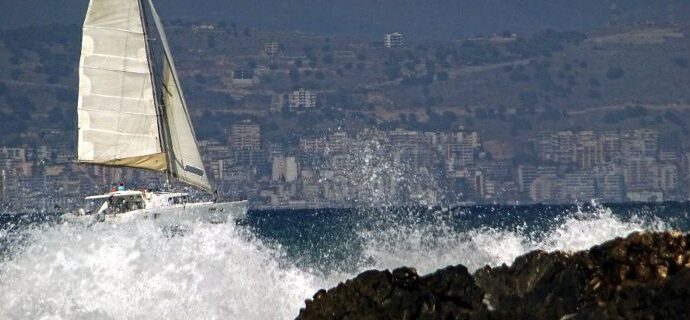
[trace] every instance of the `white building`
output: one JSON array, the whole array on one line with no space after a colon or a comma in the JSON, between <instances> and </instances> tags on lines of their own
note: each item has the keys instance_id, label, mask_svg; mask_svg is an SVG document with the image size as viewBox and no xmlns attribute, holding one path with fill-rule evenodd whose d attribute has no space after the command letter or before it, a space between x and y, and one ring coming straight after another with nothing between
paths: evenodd
<instances>
[{"instance_id":1,"label":"white building","mask_svg":"<svg viewBox=\"0 0 690 320\"><path fill-rule=\"evenodd\" d=\"M26 156L26 150L23 148L17 148L3 147L1 148L0 149L0 160L15 160L21 162L26 162L27 157Z\"/></svg>"},{"instance_id":2,"label":"white building","mask_svg":"<svg viewBox=\"0 0 690 320\"><path fill-rule=\"evenodd\" d=\"M233 71L233 74L232 83L238 85L252 85L256 83L257 79L254 74L253 70L243 69L240 68Z\"/></svg>"},{"instance_id":3,"label":"white building","mask_svg":"<svg viewBox=\"0 0 690 320\"><path fill-rule=\"evenodd\" d=\"M652 168L654 170L653 175L653 185L655 189L660 190L667 192L676 189L678 182L678 170L676 165L672 163L660 163Z\"/></svg>"},{"instance_id":4,"label":"white building","mask_svg":"<svg viewBox=\"0 0 690 320\"><path fill-rule=\"evenodd\" d=\"M278 181L293 182L297 179L298 169L295 157L277 156L273 158L272 167L272 181Z\"/></svg>"},{"instance_id":5,"label":"white building","mask_svg":"<svg viewBox=\"0 0 690 320\"><path fill-rule=\"evenodd\" d=\"M531 200L537 203L547 203L552 202L557 199L560 189L558 178L554 175L540 175L531 182L529 186L529 196Z\"/></svg>"},{"instance_id":6,"label":"white building","mask_svg":"<svg viewBox=\"0 0 690 320\"><path fill-rule=\"evenodd\" d=\"M303 88L292 92L289 95L289 105L290 109L307 108L315 108L317 105L317 95L309 90Z\"/></svg>"},{"instance_id":7,"label":"white building","mask_svg":"<svg viewBox=\"0 0 690 320\"><path fill-rule=\"evenodd\" d=\"M404 46L404 38L402 34L397 32L393 33L387 34L384 35L384 46L387 48L403 48Z\"/></svg>"},{"instance_id":8,"label":"white building","mask_svg":"<svg viewBox=\"0 0 690 320\"><path fill-rule=\"evenodd\" d=\"M266 43L264 47L264 54L268 56L275 56L279 54L280 52L280 46L278 42L273 41L273 42Z\"/></svg>"},{"instance_id":9,"label":"white building","mask_svg":"<svg viewBox=\"0 0 690 320\"><path fill-rule=\"evenodd\" d=\"M580 201L588 201L595 198L595 179L593 175L586 172L577 172L575 173L571 173L565 174L562 183L563 199L566 199L571 202Z\"/></svg>"}]
</instances>

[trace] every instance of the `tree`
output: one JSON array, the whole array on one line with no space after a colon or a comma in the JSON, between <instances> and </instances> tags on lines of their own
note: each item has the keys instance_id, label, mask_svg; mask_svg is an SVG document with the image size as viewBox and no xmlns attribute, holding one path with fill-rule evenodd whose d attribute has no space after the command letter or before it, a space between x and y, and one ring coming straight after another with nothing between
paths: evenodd
<instances>
[{"instance_id":1,"label":"tree","mask_svg":"<svg viewBox=\"0 0 690 320\"><path fill-rule=\"evenodd\" d=\"M608 79L613 80L619 79L623 77L625 73L623 69L619 67L609 67L606 76Z\"/></svg>"},{"instance_id":2,"label":"tree","mask_svg":"<svg viewBox=\"0 0 690 320\"><path fill-rule=\"evenodd\" d=\"M670 110L668 110L664 112L664 117L670 122L684 129L685 129L687 125L682 116L681 116L675 112Z\"/></svg>"},{"instance_id":3,"label":"tree","mask_svg":"<svg viewBox=\"0 0 690 320\"><path fill-rule=\"evenodd\" d=\"M323 56L323 59L324 63L329 64L333 63L333 55L329 53Z\"/></svg>"},{"instance_id":4,"label":"tree","mask_svg":"<svg viewBox=\"0 0 690 320\"><path fill-rule=\"evenodd\" d=\"M6 96L5 98L8 104L13 110L30 111L35 111L35 105L33 101L26 95L22 94L18 94L14 93L16 94L11 94Z\"/></svg>"},{"instance_id":5,"label":"tree","mask_svg":"<svg viewBox=\"0 0 690 320\"><path fill-rule=\"evenodd\" d=\"M519 118L520 117L516 117L512 119L511 124L510 132L514 134L520 131L527 130L531 130L532 128L531 122L527 119Z\"/></svg>"},{"instance_id":6,"label":"tree","mask_svg":"<svg viewBox=\"0 0 690 320\"><path fill-rule=\"evenodd\" d=\"M64 116L62 110L58 108L51 108L48 113L48 122L52 124L55 124L60 123L64 120Z\"/></svg>"},{"instance_id":7,"label":"tree","mask_svg":"<svg viewBox=\"0 0 690 320\"><path fill-rule=\"evenodd\" d=\"M397 64L390 64L389 66L385 67L384 72L388 80L393 80L398 78L400 74L400 66Z\"/></svg>"},{"instance_id":8,"label":"tree","mask_svg":"<svg viewBox=\"0 0 690 320\"><path fill-rule=\"evenodd\" d=\"M533 91L524 91L519 94L519 99L521 103L524 107L534 107L539 101L539 99L537 93Z\"/></svg>"},{"instance_id":9,"label":"tree","mask_svg":"<svg viewBox=\"0 0 690 320\"><path fill-rule=\"evenodd\" d=\"M299 83L301 78L299 70L295 68L291 68L289 72L289 76L292 82L295 83Z\"/></svg>"},{"instance_id":10,"label":"tree","mask_svg":"<svg viewBox=\"0 0 690 320\"><path fill-rule=\"evenodd\" d=\"M604 115L603 120L604 122L608 124L614 124L620 122L624 117L620 114L617 112L608 112Z\"/></svg>"},{"instance_id":11,"label":"tree","mask_svg":"<svg viewBox=\"0 0 690 320\"><path fill-rule=\"evenodd\" d=\"M546 107L543 112L542 117L544 120L556 121L561 120L561 119L563 115L559 110L553 107Z\"/></svg>"},{"instance_id":12,"label":"tree","mask_svg":"<svg viewBox=\"0 0 690 320\"><path fill-rule=\"evenodd\" d=\"M684 57L679 57L672 60L678 66L682 68L687 68L689 64L688 61L688 59Z\"/></svg>"},{"instance_id":13,"label":"tree","mask_svg":"<svg viewBox=\"0 0 690 320\"><path fill-rule=\"evenodd\" d=\"M201 139L218 138L222 137L222 131L219 127L215 116L209 111L205 111L200 119L195 122L195 132L198 138Z\"/></svg>"},{"instance_id":14,"label":"tree","mask_svg":"<svg viewBox=\"0 0 690 320\"><path fill-rule=\"evenodd\" d=\"M206 79L203 75L198 73L194 77L196 82L198 82L200 84L204 84L206 83Z\"/></svg>"},{"instance_id":15,"label":"tree","mask_svg":"<svg viewBox=\"0 0 690 320\"><path fill-rule=\"evenodd\" d=\"M207 47L210 49L215 49L216 47L216 42L215 37L213 34L209 34L207 38Z\"/></svg>"},{"instance_id":16,"label":"tree","mask_svg":"<svg viewBox=\"0 0 690 320\"><path fill-rule=\"evenodd\" d=\"M588 92L588 96L592 99L601 99L601 95L602 96L600 91L595 89L590 89Z\"/></svg>"},{"instance_id":17,"label":"tree","mask_svg":"<svg viewBox=\"0 0 690 320\"><path fill-rule=\"evenodd\" d=\"M630 118L635 118L646 117L649 113L649 111L643 106L625 106L623 110L623 113L625 117Z\"/></svg>"},{"instance_id":18,"label":"tree","mask_svg":"<svg viewBox=\"0 0 690 320\"><path fill-rule=\"evenodd\" d=\"M18 68L13 68L10 73L10 76L12 80L19 80L19 79L23 74L22 70Z\"/></svg>"}]
</instances>

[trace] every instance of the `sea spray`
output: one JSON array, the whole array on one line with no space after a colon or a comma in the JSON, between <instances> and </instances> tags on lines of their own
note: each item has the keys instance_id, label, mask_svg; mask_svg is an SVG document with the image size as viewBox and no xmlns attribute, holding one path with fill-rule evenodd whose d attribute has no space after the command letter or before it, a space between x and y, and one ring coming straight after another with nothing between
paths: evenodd
<instances>
[{"instance_id":1,"label":"sea spray","mask_svg":"<svg viewBox=\"0 0 690 320\"><path fill-rule=\"evenodd\" d=\"M643 206L520 206L516 207L478 206L463 208L404 208L262 211L250 212L249 219L244 225L227 224L223 225L194 224L178 229L162 229L148 221L119 225L98 224L88 227L54 223L22 224L0 233L3 253L0 263L0 318L126 319L145 318L190 319L292 319L318 289L331 287L368 269L396 268L403 265L415 267L421 273L428 273L448 265L465 264L472 270L488 265L510 264L517 256L535 249L554 250L578 250L638 230L688 229L688 204L663 205L648 208Z\"/></svg>"},{"instance_id":2,"label":"sea spray","mask_svg":"<svg viewBox=\"0 0 690 320\"><path fill-rule=\"evenodd\" d=\"M32 228L26 231L32 239L13 258L0 263L0 318L7 319L52 317L72 319L135 319L148 318L171 319L285 319L293 317L302 301L322 284L312 276L286 263L279 250L269 247L233 225L190 225L182 235L169 233L150 223L143 222L116 226L98 224L88 228L70 225L59 225L47 228Z\"/></svg>"},{"instance_id":3,"label":"sea spray","mask_svg":"<svg viewBox=\"0 0 690 320\"><path fill-rule=\"evenodd\" d=\"M585 209L580 205L553 216L540 216L538 212L533 212L531 217L523 216L531 221L519 222L520 216L511 217L512 223L500 223L501 219L495 215L504 213L508 215L515 214L508 211L498 212L494 210L486 210L483 217L471 217L470 219L486 220L486 225L476 226L478 221L472 221L472 227L468 228L467 215L473 213L467 211L433 210L424 213L430 217L419 216L418 211L392 219L384 216L374 227L359 231L359 235L363 238L363 266L379 269L390 269L405 265L415 267L422 274L450 265L463 264L471 270L475 270L485 265L509 264L517 257L533 250L543 250L550 251L559 250L572 251L583 250L607 240L636 231L649 230L660 231L669 229L669 224L652 215L639 215L635 214L625 217L615 215L609 208L594 204Z\"/></svg>"}]
</instances>

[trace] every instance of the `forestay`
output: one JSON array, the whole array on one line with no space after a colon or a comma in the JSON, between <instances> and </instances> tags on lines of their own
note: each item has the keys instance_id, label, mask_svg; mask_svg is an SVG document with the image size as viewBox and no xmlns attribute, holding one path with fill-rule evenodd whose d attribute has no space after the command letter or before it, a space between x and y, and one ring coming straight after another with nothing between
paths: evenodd
<instances>
[{"instance_id":1,"label":"forestay","mask_svg":"<svg viewBox=\"0 0 690 320\"><path fill-rule=\"evenodd\" d=\"M164 49L163 66L163 84L162 89L165 125L169 138L167 142L169 151L170 171L179 180L201 188L210 192L212 188L207 177L197 145L194 132L188 112L187 107L174 64L165 33L159 18L151 1L149 0L152 15Z\"/></svg>"},{"instance_id":2,"label":"forestay","mask_svg":"<svg viewBox=\"0 0 690 320\"><path fill-rule=\"evenodd\" d=\"M144 29L142 24L140 2L136 0L92 0L89 5L83 28L82 48L79 69L78 126L78 162L135 167L163 171L167 168L165 156L161 147L158 123Z\"/></svg>"}]
</instances>

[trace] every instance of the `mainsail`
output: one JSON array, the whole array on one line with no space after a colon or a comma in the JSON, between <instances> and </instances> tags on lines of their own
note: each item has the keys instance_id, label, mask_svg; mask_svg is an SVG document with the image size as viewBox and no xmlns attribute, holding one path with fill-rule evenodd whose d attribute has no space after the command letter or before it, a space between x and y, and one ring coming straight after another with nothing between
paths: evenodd
<instances>
[{"instance_id":1,"label":"mainsail","mask_svg":"<svg viewBox=\"0 0 690 320\"><path fill-rule=\"evenodd\" d=\"M78 161L87 163L135 167L162 171L166 169L165 155L161 145L155 100L140 5L139 0L92 0L89 5L83 28L82 50L79 69L78 126Z\"/></svg>"},{"instance_id":2,"label":"mainsail","mask_svg":"<svg viewBox=\"0 0 690 320\"><path fill-rule=\"evenodd\" d=\"M78 162L134 167L168 172L179 180L206 190L212 190L203 165L181 87L163 28L151 0L147 0L163 47L162 62L162 77L156 77L152 71L154 62L149 59L151 51L146 42L146 27L141 0L91 0L84 26L84 35L80 69L80 90L78 107L79 125Z\"/></svg>"}]
</instances>

